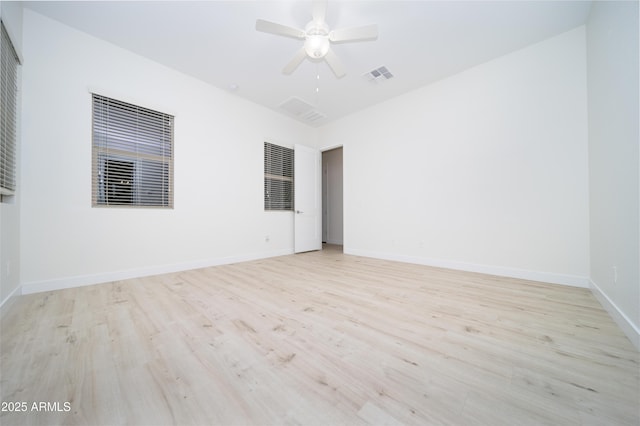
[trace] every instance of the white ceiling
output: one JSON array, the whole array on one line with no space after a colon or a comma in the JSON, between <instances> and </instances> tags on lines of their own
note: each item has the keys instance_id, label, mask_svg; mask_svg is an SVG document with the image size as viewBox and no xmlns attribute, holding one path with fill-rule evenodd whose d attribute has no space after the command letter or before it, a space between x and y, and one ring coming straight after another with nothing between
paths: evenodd
<instances>
[{"instance_id":1,"label":"white ceiling","mask_svg":"<svg viewBox=\"0 0 640 426\"><path fill-rule=\"evenodd\" d=\"M301 116L296 118L310 125L321 125L356 111L584 24L590 9L591 1L379 1L329 0L326 21L332 29L377 23L379 34L378 40L336 44L332 48L344 64L347 74L338 80L324 62L313 63L306 59L291 76L280 72L303 43L298 40L255 31L255 20L259 18L302 29L311 18L311 0L238 1L141 1L121 1L25 2L25 7L226 90L235 91L237 95L282 113L290 114L279 106L290 97L300 98L326 117L312 122ZM367 82L362 74L385 65L395 78L378 83Z\"/></svg>"}]
</instances>

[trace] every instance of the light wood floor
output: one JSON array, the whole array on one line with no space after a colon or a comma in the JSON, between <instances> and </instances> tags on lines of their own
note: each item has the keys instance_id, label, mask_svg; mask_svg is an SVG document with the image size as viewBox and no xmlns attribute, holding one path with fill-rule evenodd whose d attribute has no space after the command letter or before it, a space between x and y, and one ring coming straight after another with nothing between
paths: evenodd
<instances>
[{"instance_id":1,"label":"light wood floor","mask_svg":"<svg viewBox=\"0 0 640 426\"><path fill-rule=\"evenodd\" d=\"M1 412L0 424L69 424L336 425L340 424L475 425L549 424L554 425L640 425L640 389L639 354L587 290L343 255L333 246L322 251L20 297L5 315L1 324L1 399L5 410L10 402L27 402L27 412ZM33 402L50 402L49 410L33 411Z\"/></svg>"}]
</instances>

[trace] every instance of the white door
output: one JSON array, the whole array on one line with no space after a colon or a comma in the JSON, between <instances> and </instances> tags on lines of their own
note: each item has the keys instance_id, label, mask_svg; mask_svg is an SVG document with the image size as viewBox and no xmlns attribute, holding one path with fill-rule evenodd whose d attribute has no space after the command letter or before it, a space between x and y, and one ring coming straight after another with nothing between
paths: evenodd
<instances>
[{"instance_id":1,"label":"white door","mask_svg":"<svg viewBox=\"0 0 640 426\"><path fill-rule=\"evenodd\" d=\"M294 180L295 236L294 251L297 253L316 250L321 250L322 246L321 234L322 230L321 191L321 155L318 150L301 145L296 144L294 159Z\"/></svg>"}]
</instances>

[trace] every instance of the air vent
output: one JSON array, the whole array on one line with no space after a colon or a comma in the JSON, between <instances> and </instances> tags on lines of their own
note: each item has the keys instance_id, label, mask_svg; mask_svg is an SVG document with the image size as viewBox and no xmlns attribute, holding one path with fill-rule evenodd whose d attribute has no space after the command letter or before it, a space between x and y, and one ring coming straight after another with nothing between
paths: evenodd
<instances>
[{"instance_id":1,"label":"air vent","mask_svg":"<svg viewBox=\"0 0 640 426\"><path fill-rule=\"evenodd\" d=\"M291 97L282 103L279 107L297 118L310 122L314 122L321 119L326 118L326 115L314 109L313 105L312 105L301 99L296 97Z\"/></svg>"},{"instance_id":2,"label":"air vent","mask_svg":"<svg viewBox=\"0 0 640 426\"><path fill-rule=\"evenodd\" d=\"M311 110L301 115L301 117L308 121L313 122L326 118L326 115L323 114L315 110Z\"/></svg>"},{"instance_id":3,"label":"air vent","mask_svg":"<svg viewBox=\"0 0 640 426\"><path fill-rule=\"evenodd\" d=\"M382 66L364 74L363 77L368 81L375 84L385 81L394 77L388 69L384 66Z\"/></svg>"}]
</instances>

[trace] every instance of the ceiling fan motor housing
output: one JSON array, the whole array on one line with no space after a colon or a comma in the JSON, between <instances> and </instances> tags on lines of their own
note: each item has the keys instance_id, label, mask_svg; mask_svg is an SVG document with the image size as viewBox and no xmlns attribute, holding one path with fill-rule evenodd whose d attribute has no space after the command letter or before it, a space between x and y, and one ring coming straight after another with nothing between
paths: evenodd
<instances>
[{"instance_id":1,"label":"ceiling fan motor housing","mask_svg":"<svg viewBox=\"0 0 640 426\"><path fill-rule=\"evenodd\" d=\"M304 47L308 56L315 59L323 58L328 52L330 47L329 34L329 29L327 23L312 21L305 26L305 42Z\"/></svg>"}]
</instances>

